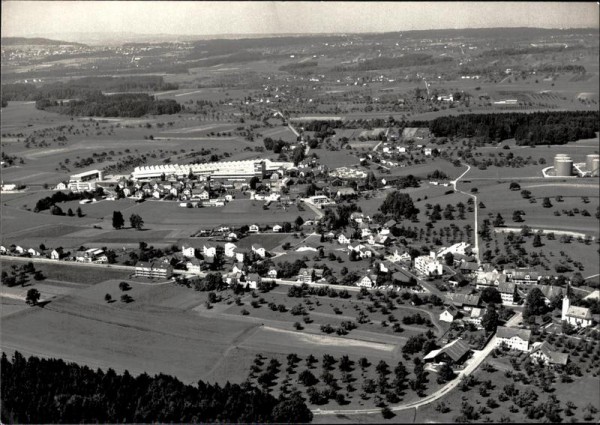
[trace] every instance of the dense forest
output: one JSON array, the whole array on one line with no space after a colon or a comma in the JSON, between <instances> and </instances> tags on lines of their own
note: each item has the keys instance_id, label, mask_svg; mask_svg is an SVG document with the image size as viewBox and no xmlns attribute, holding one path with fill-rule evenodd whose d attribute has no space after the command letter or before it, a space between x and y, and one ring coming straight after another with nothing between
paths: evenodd
<instances>
[{"instance_id":1,"label":"dense forest","mask_svg":"<svg viewBox=\"0 0 600 425\"><path fill-rule=\"evenodd\" d=\"M136 93L118 94L107 96L98 91L94 93L89 93L79 100L71 100L68 102L53 100L45 98L36 101L36 108L39 109L74 116L119 117L139 117L150 114L151 115L174 114L178 113L183 109L175 100L169 99L156 100L154 97L147 94Z\"/></svg>"},{"instance_id":2,"label":"dense forest","mask_svg":"<svg viewBox=\"0 0 600 425\"><path fill-rule=\"evenodd\" d=\"M486 141L499 141L514 137L518 145L546 145L563 144L585 138L593 138L599 130L599 111L561 111L559 112L513 113L499 114L470 114L440 117L429 122L429 130L437 137L478 137Z\"/></svg>"},{"instance_id":3,"label":"dense forest","mask_svg":"<svg viewBox=\"0 0 600 425\"><path fill-rule=\"evenodd\" d=\"M106 372L56 359L26 358L17 351L11 360L2 352L1 365L1 422L6 423L149 423L153 422L170 423L186 423L213 422L234 423L311 422L312 414L297 392L286 398L276 398L249 384L237 384L213 385L200 381L195 385L186 385L174 377L162 374L151 376L144 374L134 377L127 372L120 374L109 368Z\"/></svg>"},{"instance_id":4,"label":"dense forest","mask_svg":"<svg viewBox=\"0 0 600 425\"><path fill-rule=\"evenodd\" d=\"M27 84L19 83L2 85L2 100L13 101L35 101L43 99L66 99L77 98L102 91L103 92L159 91L174 90L178 89L178 84L166 83L162 76L140 76L138 77L88 77L72 80L66 83L59 82L51 84L47 84L38 88L33 84Z\"/></svg>"}]
</instances>

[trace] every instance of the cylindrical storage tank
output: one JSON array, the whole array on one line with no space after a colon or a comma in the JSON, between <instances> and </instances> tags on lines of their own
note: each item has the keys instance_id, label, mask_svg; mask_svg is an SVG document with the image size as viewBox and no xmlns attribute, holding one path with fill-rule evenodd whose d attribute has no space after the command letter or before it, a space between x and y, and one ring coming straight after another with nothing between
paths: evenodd
<instances>
[{"instance_id":1,"label":"cylindrical storage tank","mask_svg":"<svg viewBox=\"0 0 600 425\"><path fill-rule=\"evenodd\" d=\"M586 155L586 165L587 171L591 172L591 174L594 170L593 166L594 162L594 160L596 160L600 159L600 155L596 154L590 154Z\"/></svg>"},{"instance_id":2,"label":"cylindrical storage tank","mask_svg":"<svg viewBox=\"0 0 600 425\"><path fill-rule=\"evenodd\" d=\"M572 176L573 172L573 161L570 159L556 159L555 162L555 166L556 176L561 177L567 177Z\"/></svg>"},{"instance_id":3,"label":"cylindrical storage tank","mask_svg":"<svg viewBox=\"0 0 600 425\"><path fill-rule=\"evenodd\" d=\"M591 175L596 176L598 176L600 171L600 158L594 158L592 162L592 166L590 170Z\"/></svg>"},{"instance_id":4,"label":"cylindrical storage tank","mask_svg":"<svg viewBox=\"0 0 600 425\"><path fill-rule=\"evenodd\" d=\"M561 161L570 159L568 155L566 154L556 154L554 160L554 167L555 171L557 170L559 166L559 162ZM557 173L556 175L558 175Z\"/></svg>"}]
</instances>

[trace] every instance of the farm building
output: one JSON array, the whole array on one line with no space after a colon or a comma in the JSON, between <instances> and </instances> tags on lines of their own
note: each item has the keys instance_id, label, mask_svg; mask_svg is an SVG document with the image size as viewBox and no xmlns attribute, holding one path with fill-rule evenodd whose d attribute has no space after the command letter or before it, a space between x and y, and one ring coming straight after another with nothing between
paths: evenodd
<instances>
[{"instance_id":1,"label":"farm building","mask_svg":"<svg viewBox=\"0 0 600 425\"><path fill-rule=\"evenodd\" d=\"M506 344L510 349L524 351L529 351L529 343L531 335L531 331L526 329L511 328L502 326L498 326L496 336L498 345Z\"/></svg>"},{"instance_id":2,"label":"farm building","mask_svg":"<svg viewBox=\"0 0 600 425\"><path fill-rule=\"evenodd\" d=\"M474 308L479 307L481 300L479 293L474 295L455 293L451 293L446 296L448 302L458 308L466 311L470 311Z\"/></svg>"},{"instance_id":3,"label":"farm building","mask_svg":"<svg viewBox=\"0 0 600 425\"><path fill-rule=\"evenodd\" d=\"M551 350L549 344L545 341L541 343L534 343L531 351L530 358L533 362L535 360L543 362L546 366L565 366L568 362L569 354Z\"/></svg>"},{"instance_id":4,"label":"farm building","mask_svg":"<svg viewBox=\"0 0 600 425\"><path fill-rule=\"evenodd\" d=\"M423 360L426 362L433 362L440 363L442 362L450 364L462 364L468 357L471 351L469 345L459 338L447 344L443 347L437 350L433 350L425 356Z\"/></svg>"}]
</instances>

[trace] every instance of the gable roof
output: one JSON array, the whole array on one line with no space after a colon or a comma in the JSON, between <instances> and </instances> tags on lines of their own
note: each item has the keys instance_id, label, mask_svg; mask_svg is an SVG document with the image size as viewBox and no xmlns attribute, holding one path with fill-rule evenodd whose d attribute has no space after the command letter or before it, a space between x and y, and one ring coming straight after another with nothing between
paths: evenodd
<instances>
[{"instance_id":1,"label":"gable roof","mask_svg":"<svg viewBox=\"0 0 600 425\"><path fill-rule=\"evenodd\" d=\"M444 309L444 311L449 313L450 314L454 317L458 314L458 309L452 305L450 305Z\"/></svg>"},{"instance_id":2,"label":"gable roof","mask_svg":"<svg viewBox=\"0 0 600 425\"><path fill-rule=\"evenodd\" d=\"M453 293L446 296L449 302L453 304L458 307L461 307L465 305L470 306L476 306L480 304L480 294L472 294L474 295L455 293Z\"/></svg>"},{"instance_id":3,"label":"gable roof","mask_svg":"<svg viewBox=\"0 0 600 425\"><path fill-rule=\"evenodd\" d=\"M570 305L568 309L566 315L572 317L579 319L584 319L591 320L592 318L591 312L589 308L574 306Z\"/></svg>"},{"instance_id":4,"label":"gable roof","mask_svg":"<svg viewBox=\"0 0 600 425\"><path fill-rule=\"evenodd\" d=\"M508 282L504 281L499 283L498 290L500 293L513 294L514 294L516 285L513 283Z\"/></svg>"},{"instance_id":5,"label":"gable roof","mask_svg":"<svg viewBox=\"0 0 600 425\"><path fill-rule=\"evenodd\" d=\"M515 336L523 340L530 341L531 331L527 329L511 328L503 326L498 326L496 334L497 338L502 338L509 339Z\"/></svg>"},{"instance_id":6,"label":"gable roof","mask_svg":"<svg viewBox=\"0 0 600 425\"><path fill-rule=\"evenodd\" d=\"M553 364L566 365L568 361L569 354L551 350L550 346L547 341L545 341L539 345L535 346L532 351L532 354L539 351L548 359L549 363Z\"/></svg>"},{"instance_id":7,"label":"gable roof","mask_svg":"<svg viewBox=\"0 0 600 425\"><path fill-rule=\"evenodd\" d=\"M438 350L434 350L426 355L423 360L433 359L441 354L445 354L449 357L455 362L459 360L463 357L470 351L470 347L461 339L456 339Z\"/></svg>"}]
</instances>

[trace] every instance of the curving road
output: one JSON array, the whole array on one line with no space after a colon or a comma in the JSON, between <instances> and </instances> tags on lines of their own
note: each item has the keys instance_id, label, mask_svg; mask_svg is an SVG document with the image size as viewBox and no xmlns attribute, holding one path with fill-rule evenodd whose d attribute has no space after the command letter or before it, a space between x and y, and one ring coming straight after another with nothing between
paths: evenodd
<instances>
[{"instance_id":1,"label":"curving road","mask_svg":"<svg viewBox=\"0 0 600 425\"><path fill-rule=\"evenodd\" d=\"M388 407L395 412L423 406L433 402L444 396L458 385L462 377L469 375L474 372L477 368L486 358L496 346L496 338L494 335L490 340L484 349L480 351L474 351L473 356L469 359L465 368L457 374L457 377L438 390L430 395L418 400L411 402ZM346 415L365 414L381 414L381 408L363 409L355 409L349 410L337 409L325 410L318 408L312 410L314 415L335 415L342 414Z\"/></svg>"}]
</instances>

